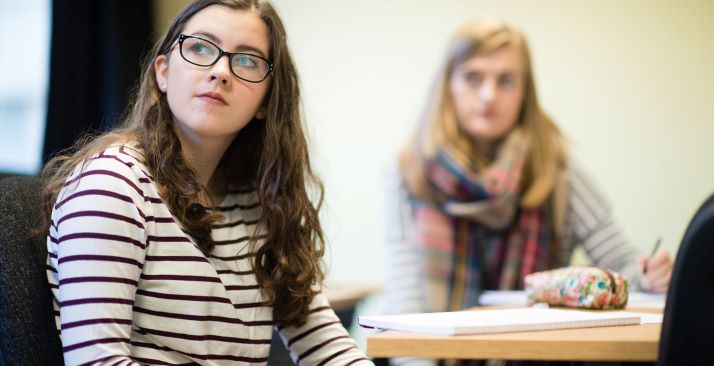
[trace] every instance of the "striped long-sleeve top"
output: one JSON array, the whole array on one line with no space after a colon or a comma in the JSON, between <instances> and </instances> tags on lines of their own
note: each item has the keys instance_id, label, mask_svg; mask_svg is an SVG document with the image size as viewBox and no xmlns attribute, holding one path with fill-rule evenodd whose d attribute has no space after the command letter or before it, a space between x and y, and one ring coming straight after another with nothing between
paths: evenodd
<instances>
[{"instance_id":1,"label":"striped long-sleeve top","mask_svg":"<svg viewBox=\"0 0 714 366\"><path fill-rule=\"evenodd\" d=\"M47 244L48 250L47 272L54 299L56 324L61 338L66 365L266 365L273 331L276 327L298 365L372 365L348 335L323 295L316 296L311 306L307 323L300 327L276 325L272 318L272 308L267 306L251 268L255 248L248 246L248 238L254 234L259 209L254 192L233 192L217 208L226 219L211 231L217 247L205 256L184 232L158 194L158 189L141 161L139 152L128 146L114 146L94 157L81 169L76 169L61 192L53 208Z\"/></svg>"}]
</instances>

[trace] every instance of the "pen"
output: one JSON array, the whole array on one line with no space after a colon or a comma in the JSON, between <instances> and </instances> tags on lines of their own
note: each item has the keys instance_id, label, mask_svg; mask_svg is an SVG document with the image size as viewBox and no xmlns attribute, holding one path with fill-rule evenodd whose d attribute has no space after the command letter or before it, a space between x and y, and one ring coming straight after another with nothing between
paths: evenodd
<instances>
[{"instance_id":1,"label":"pen","mask_svg":"<svg viewBox=\"0 0 714 366\"><path fill-rule=\"evenodd\" d=\"M661 244L661 237L659 237L656 242L650 255L643 269L643 273L646 274L647 272L647 268L649 260L655 255Z\"/></svg>"}]
</instances>

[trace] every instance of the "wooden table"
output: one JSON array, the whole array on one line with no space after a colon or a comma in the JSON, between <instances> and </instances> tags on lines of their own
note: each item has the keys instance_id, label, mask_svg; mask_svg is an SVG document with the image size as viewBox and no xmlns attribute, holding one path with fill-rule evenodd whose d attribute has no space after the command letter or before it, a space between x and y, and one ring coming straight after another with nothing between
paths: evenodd
<instances>
[{"instance_id":1,"label":"wooden table","mask_svg":"<svg viewBox=\"0 0 714 366\"><path fill-rule=\"evenodd\" d=\"M367 354L371 357L414 357L452 359L497 359L520 360L561 360L584 361L657 361L657 356L661 324L644 324L638 325L574 329L464 336L440 336L392 331L387 331L367 337ZM633 311L661 312L661 309L627 309Z\"/></svg>"}]
</instances>

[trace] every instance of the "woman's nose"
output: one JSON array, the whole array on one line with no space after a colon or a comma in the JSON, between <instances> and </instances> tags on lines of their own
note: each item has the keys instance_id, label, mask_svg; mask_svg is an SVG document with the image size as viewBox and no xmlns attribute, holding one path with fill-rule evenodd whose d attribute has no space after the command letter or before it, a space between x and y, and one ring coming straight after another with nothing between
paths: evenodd
<instances>
[{"instance_id":1,"label":"woman's nose","mask_svg":"<svg viewBox=\"0 0 714 366\"><path fill-rule=\"evenodd\" d=\"M224 55L210 68L209 77L209 81L217 80L224 84L228 84L232 80L230 66L230 61L228 55Z\"/></svg>"},{"instance_id":2,"label":"woman's nose","mask_svg":"<svg viewBox=\"0 0 714 366\"><path fill-rule=\"evenodd\" d=\"M479 96L484 102L488 102L492 101L495 97L496 91L496 83L494 79L488 78L482 83L479 89Z\"/></svg>"}]
</instances>

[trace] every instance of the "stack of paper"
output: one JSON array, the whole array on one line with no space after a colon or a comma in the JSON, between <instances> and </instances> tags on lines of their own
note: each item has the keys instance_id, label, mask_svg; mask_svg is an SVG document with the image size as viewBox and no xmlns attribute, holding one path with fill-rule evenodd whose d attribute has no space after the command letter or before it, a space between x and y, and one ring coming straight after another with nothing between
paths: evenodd
<instances>
[{"instance_id":1,"label":"stack of paper","mask_svg":"<svg viewBox=\"0 0 714 366\"><path fill-rule=\"evenodd\" d=\"M638 314L616 311L609 311L597 312L541 308L520 308L516 309L483 310L450 312L371 316L358 316L358 322L362 327L444 335L455 335L497 333L543 330L640 324L641 318Z\"/></svg>"}]
</instances>

